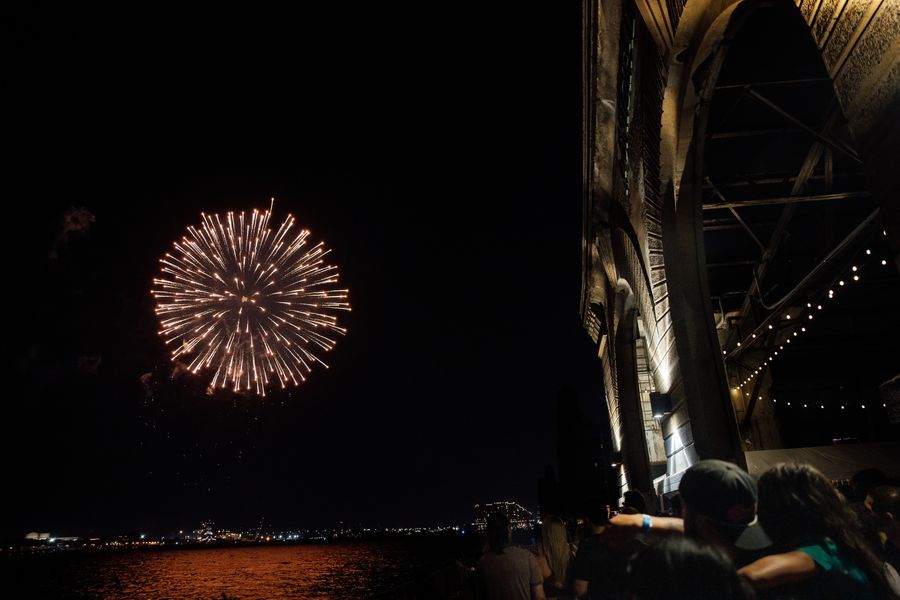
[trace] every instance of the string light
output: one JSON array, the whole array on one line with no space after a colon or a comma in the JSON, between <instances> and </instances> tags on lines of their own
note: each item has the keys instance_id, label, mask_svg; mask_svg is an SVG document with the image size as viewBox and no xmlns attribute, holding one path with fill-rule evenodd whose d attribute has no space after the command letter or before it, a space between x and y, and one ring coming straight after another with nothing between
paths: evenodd
<instances>
[{"instance_id":1,"label":"string light","mask_svg":"<svg viewBox=\"0 0 900 600\"><path fill-rule=\"evenodd\" d=\"M755 369L751 367L747 376L736 390L742 389L763 372L764 368L778 356L779 352L775 350L768 357L768 361L763 357L762 365L758 364ZM747 347L752 346L759 337L755 332L751 332L750 338L735 342L735 351L742 352ZM815 311L822 311L824 307L820 304L807 301L806 306L807 311L802 311L799 318L802 318L802 312L806 312L807 321L814 320L813 309L815 305ZM852 281L860 281L861 265L850 265L848 275L852 276ZM806 327L793 328L792 335L787 336L784 343L790 344L792 338L806 332ZM835 296L835 287L827 288L827 297L832 300ZM783 315L784 321L793 320L793 316L788 312ZM847 282L843 279L839 279L837 283L839 287L843 287ZM765 325L769 331L774 331L774 326L771 322ZM866 247L864 255L871 256L873 251ZM882 266L889 264L883 257L880 261ZM777 348L783 352L785 346L781 343ZM729 351L722 349L723 355L727 356ZM840 409L844 410L846 406L842 405ZM790 407L790 402L785 403ZM824 405L819 406L824 410ZM785 324L788 329L790 325ZM806 403L803 408L807 408ZM861 405L863 409L866 405Z\"/></svg>"}]
</instances>

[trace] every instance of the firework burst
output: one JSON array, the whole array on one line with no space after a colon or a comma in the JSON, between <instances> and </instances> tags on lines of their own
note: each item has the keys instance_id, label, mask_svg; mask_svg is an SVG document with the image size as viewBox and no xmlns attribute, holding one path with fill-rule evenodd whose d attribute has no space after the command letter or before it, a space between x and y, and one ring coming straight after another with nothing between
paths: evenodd
<instances>
[{"instance_id":1,"label":"firework burst","mask_svg":"<svg viewBox=\"0 0 900 600\"><path fill-rule=\"evenodd\" d=\"M324 258L329 252L322 242L310 247L308 230L295 231L295 220L290 214L275 232L269 226L272 210L263 212L254 209L251 213L203 214L200 228L189 226L186 234L161 260L161 275L153 281L152 293L157 302L156 312L162 325L160 333L172 350L172 361L185 362L192 373L208 370L212 373L210 389L232 386L235 391L251 391L264 396L268 385L277 382L282 388L305 381L315 362L327 367L319 355L335 347L335 336L346 334L346 329L338 326L337 313L350 310L347 289L334 289L339 277L337 267L325 263Z\"/></svg>"}]
</instances>

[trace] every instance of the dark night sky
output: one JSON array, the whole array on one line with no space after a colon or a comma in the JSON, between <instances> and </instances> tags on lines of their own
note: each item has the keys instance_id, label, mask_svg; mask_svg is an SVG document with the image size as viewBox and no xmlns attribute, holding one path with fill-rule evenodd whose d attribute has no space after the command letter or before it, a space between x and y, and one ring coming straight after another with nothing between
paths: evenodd
<instances>
[{"instance_id":1,"label":"dark night sky","mask_svg":"<svg viewBox=\"0 0 900 600\"><path fill-rule=\"evenodd\" d=\"M536 507L536 480L555 456L555 400L561 385L573 385L589 412L602 412L600 368L578 318L580 275L580 8L578 3L552 3L537 10L522 4L511 14L490 13L476 4L403 9L336 7L332 12L187 14L29 13L7 19L5 96L6 320L2 342L7 367L2 426L9 508L4 515L4 534L192 528L204 517L234 527L254 525L261 516L278 526L328 525L338 520L371 524L422 524L469 520L473 503L511 498ZM332 248L355 307L328 371L320 370L299 390L263 398L203 393L206 380L172 374L148 292L160 257L203 212L265 208L273 195L277 217L290 212ZM83 206L96 220L78 231L65 231L64 215Z\"/></svg>"}]
</instances>

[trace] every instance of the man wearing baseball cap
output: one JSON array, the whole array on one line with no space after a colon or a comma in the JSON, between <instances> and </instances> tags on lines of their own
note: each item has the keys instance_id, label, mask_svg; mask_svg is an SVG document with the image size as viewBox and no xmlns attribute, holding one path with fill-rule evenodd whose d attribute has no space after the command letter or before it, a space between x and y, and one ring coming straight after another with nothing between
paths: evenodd
<instances>
[{"instance_id":1,"label":"man wearing baseball cap","mask_svg":"<svg viewBox=\"0 0 900 600\"><path fill-rule=\"evenodd\" d=\"M757 487L754 478L735 464L719 460L703 460L689 468L682 477L679 490L683 505L684 532L688 535L723 547L728 550L739 565L754 558L753 554L772 545L771 541L759 523L757 515Z\"/></svg>"},{"instance_id":2,"label":"man wearing baseball cap","mask_svg":"<svg viewBox=\"0 0 900 600\"><path fill-rule=\"evenodd\" d=\"M757 500L757 488L754 479L737 465L720 460L702 460L686 470L680 482L679 491L683 506L683 519L667 517L652 517L648 515L619 515L610 519L611 529L631 529L682 532L689 536L717 545L729 552L739 568L758 557L760 551L772 545L771 541L760 525L756 514Z\"/></svg>"}]
</instances>

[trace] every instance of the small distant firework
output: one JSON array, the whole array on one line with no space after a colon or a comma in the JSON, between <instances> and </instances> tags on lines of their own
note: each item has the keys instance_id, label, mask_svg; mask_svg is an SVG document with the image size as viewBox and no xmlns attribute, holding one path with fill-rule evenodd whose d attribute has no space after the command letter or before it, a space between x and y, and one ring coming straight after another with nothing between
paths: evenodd
<instances>
[{"instance_id":1,"label":"small distant firework","mask_svg":"<svg viewBox=\"0 0 900 600\"><path fill-rule=\"evenodd\" d=\"M347 330L337 325L338 311L350 311L347 289L334 289L339 277L337 267L323 262L329 252L321 242L309 247L309 230L292 231L296 222L290 214L274 233L269 226L272 208L264 212L254 209L252 213L202 214L201 228L188 227L186 235L161 260L161 275L153 281L152 293L157 303L156 311L162 326L160 333L173 349L171 360L182 363L194 374L207 369L212 373L209 389L231 387L236 391L250 391L263 396L270 384L277 382L282 388L305 381L315 362L326 366L318 355L335 347L335 334L344 335Z\"/></svg>"}]
</instances>

